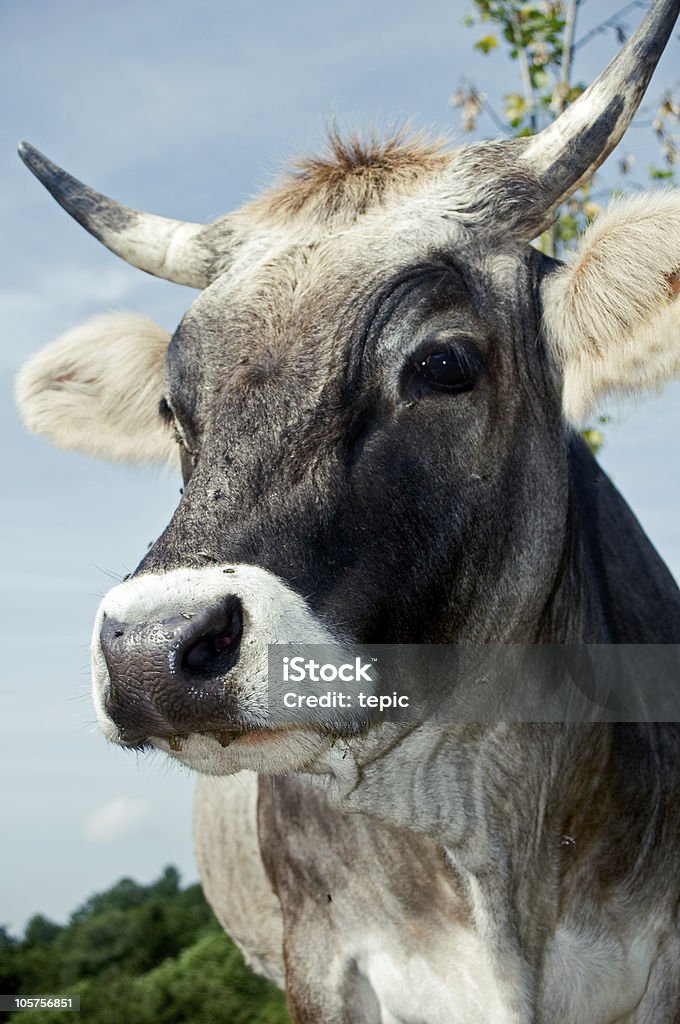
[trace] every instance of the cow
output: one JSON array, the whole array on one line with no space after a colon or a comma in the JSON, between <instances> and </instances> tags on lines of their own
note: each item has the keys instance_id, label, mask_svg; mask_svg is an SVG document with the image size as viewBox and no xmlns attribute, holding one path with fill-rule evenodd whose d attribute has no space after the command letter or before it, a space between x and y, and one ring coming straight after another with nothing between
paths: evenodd
<instances>
[{"instance_id":1,"label":"cow","mask_svg":"<svg viewBox=\"0 0 680 1024\"><path fill-rule=\"evenodd\" d=\"M82 184L26 144L21 157L67 212L114 253L148 273L201 290L172 336L141 316L119 313L98 316L47 347L20 371L16 397L25 425L58 445L109 459L180 462L185 488L172 520L133 574L103 597L92 643L93 693L99 722L107 740L137 750L156 748L199 773L195 817L197 855L206 896L253 966L285 989L291 1019L298 1024L553 1024L669 1024L680 1020L680 728L672 722L356 719L290 723L268 696L269 645L520 645L530 648L677 644L680 640L680 592L633 515L580 439L578 427L603 395L655 387L680 370L680 195L671 189L614 202L585 232L566 263L547 257L529 243L554 220L558 206L606 159L629 125L680 10L680 0L654 0L639 27L596 81L551 125L535 137L477 143L454 149L405 132L386 140L330 137L328 154L305 161L245 207L208 225L183 223L126 208Z\"/></svg>"}]
</instances>

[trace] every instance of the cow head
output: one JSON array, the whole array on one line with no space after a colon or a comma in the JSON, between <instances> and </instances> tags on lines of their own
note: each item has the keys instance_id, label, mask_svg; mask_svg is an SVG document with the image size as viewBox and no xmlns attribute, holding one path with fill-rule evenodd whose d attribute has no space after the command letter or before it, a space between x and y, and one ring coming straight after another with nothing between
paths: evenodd
<instances>
[{"instance_id":1,"label":"cow head","mask_svg":"<svg viewBox=\"0 0 680 1024\"><path fill-rule=\"evenodd\" d=\"M129 580L113 589L102 602L93 637L94 697L106 737L132 747L150 742L202 771L289 770L308 764L333 740L318 730L284 727L267 703L267 644L279 642L364 642L535 641L550 636L550 607L564 567L569 503L568 431L602 393L657 384L680 364L680 198L673 191L618 203L587 232L568 266L546 258L528 243L553 219L557 206L609 154L630 121L678 12L679 0L654 3L640 29L590 89L547 130L533 139L476 144L454 151L403 135L385 143L332 140L328 157L301 163L291 175L245 208L206 227L172 221L123 208L79 183L28 146L21 156L72 216L113 251L147 272L202 289L172 337L151 322L126 313L98 317L51 345L23 368L17 396L26 425L59 445L114 459L180 460L186 487L170 524Z\"/></svg>"}]
</instances>

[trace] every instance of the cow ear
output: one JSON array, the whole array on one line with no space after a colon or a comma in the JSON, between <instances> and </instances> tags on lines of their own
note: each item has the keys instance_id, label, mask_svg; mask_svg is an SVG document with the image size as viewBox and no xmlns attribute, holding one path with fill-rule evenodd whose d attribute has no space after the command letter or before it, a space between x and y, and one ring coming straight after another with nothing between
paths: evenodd
<instances>
[{"instance_id":1,"label":"cow ear","mask_svg":"<svg viewBox=\"0 0 680 1024\"><path fill-rule=\"evenodd\" d=\"M24 423L30 431L44 436L58 447L75 450L107 460L154 461L177 462L178 452L172 429L159 414L159 404L164 388L164 363L170 335L150 320L130 313L111 313L98 316L71 331L39 352L21 369L16 386L17 405Z\"/></svg>"},{"instance_id":2,"label":"cow ear","mask_svg":"<svg viewBox=\"0 0 680 1024\"><path fill-rule=\"evenodd\" d=\"M563 402L566 419L579 426L600 399L610 393L629 394L659 386L680 371L680 190L636 195L613 203L585 232L567 264L546 277L542 285L545 328L548 342L563 372Z\"/></svg>"}]
</instances>

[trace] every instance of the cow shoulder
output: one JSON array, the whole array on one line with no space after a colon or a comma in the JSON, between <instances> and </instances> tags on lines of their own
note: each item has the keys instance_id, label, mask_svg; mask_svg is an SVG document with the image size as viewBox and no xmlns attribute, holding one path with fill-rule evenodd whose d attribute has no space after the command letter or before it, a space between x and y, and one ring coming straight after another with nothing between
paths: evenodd
<instances>
[{"instance_id":1,"label":"cow shoulder","mask_svg":"<svg viewBox=\"0 0 680 1024\"><path fill-rule=\"evenodd\" d=\"M261 778L259 823L262 858L280 900L283 917L287 1001L295 1020L342 1024L361 1021L367 1024L405 1024L423 1019L423 993L427 993L427 1020L433 1024L465 1024L483 1019L505 1024L515 1019L508 1010L504 984L491 959L485 938L475 927L465 884L443 849L426 835L399 828L365 813L347 812L330 802L321 790L294 776Z\"/></svg>"},{"instance_id":2,"label":"cow shoulder","mask_svg":"<svg viewBox=\"0 0 680 1024\"><path fill-rule=\"evenodd\" d=\"M248 966L280 987L284 988L283 945L283 926L280 905L262 864L257 823L258 778L255 773L243 771L235 775L219 777L198 776L194 806L194 845L203 891L221 925L240 949Z\"/></svg>"}]
</instances>

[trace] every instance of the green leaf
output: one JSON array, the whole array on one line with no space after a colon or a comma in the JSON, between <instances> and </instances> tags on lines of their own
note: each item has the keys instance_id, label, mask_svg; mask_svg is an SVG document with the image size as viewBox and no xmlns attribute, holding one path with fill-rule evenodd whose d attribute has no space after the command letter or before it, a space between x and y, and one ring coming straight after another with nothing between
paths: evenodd
<instances>
[{"instance_id":1,"label":"green leaf","mask_svg":"<svg viewBox=\"0 0 680 1024\"><path fill-rule=\"evenodd\" d=\"M563 242L569 241L578 235L579 229L578 221L573 214L566 213L561 215L557 223L559 240Z\"/></svg>"},{"instance_id":2,"label":"green leaf","mask_svg":"<svg viewBox=\"0 0 680 1024\"><path fill-rule=\"evenodd\" d=\"M582 431L581 435L585 441L593 455L597 455L604 443L604 437L601 431L594 428L587 428Z\"/></svg>"},{"instance_id":3,"label":"green leaf","mask_svg":"<svg viewBox=\"0 0 680 1024\"><path fill-rule=\"evenodd\" d=\"M673 171L670 169L662 169L651 165L649 168L649 175L652 180L667 180L673 178Z\"/></svg>"},{"instance_id":4,"label":"green leaf","mask_svg":"<svg viewBox=\"0 0 680 1024\"><path fill-rule=\"evenodd\" d=\"M534 87L540 90L546 88L549 82L549 75L541 68L531 68L531 76Z\"/></svg>"},{"instance_id":5,"label":"green leaf","mask_svg":"<svg viewBox=\"0 0 680 1024\"><path fill-rule=\"evenodd\" d=\"M520 94L509 94L504 97L506 104L504 112L504 117L513 128L518 127L522 121L526 114L526 103L524 97Z\"/></svg>"},{"instance_id":6,"label":"green leaf","mask_svg":"<svg viewBox=\"0 0 680 1024\"><path fill-rule=\"evenodd\" d=\"M486 55L498 46L496 37L493 35L488 35L475 42L475 49L479 50Z\"/></svg>"},{"instance_id":7,"label":"green leaf","mask_svg":"<svg viewBox=\"0 0 680 1024\"><path fill-rule=\"evenodd\" d=\"M586 87L584 83L578 83L570 88L567 94L567 99L570 103L574 101L585 91Z\"/></svg>"}]
</instances>

